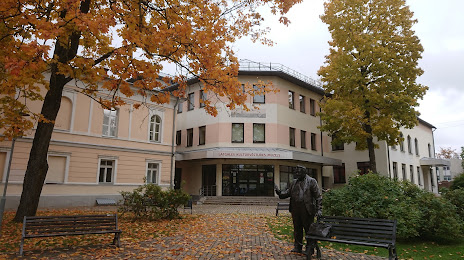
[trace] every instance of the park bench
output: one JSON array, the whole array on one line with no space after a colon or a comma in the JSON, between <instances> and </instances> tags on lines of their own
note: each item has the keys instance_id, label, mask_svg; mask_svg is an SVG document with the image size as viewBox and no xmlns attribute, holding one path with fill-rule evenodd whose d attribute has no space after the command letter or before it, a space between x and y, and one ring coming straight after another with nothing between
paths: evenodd
<instances>
[{"instance_id":1,"label":"park bench","mask_svg":"<svg viewBox=\"0 0 464 260\"><path fill-rule=\"evenodd\" d=\"M186 209L190 209L190 212L192 215L193 211L193 200L191 199L189 199L187 203L187 204L184 205L184 213Z\"/></svg>"},{"instance_id":2,"label":"park bench","mask_svg":"<svg viewBox=\"0 0 464 260\"><path fill-rule=\"evenodd\" d=\"M276 212L276 216L278 216L279 209L280 210L289 210L289 202L279 202L277 203Z\"/></svg>"},{"instance_id":3,"label":"park bench","mask_svg":"<svg viewBox=\"0 0 464 260\"><path fill-rule=\"evenodd\" d=\"M375 247L386 248L389 252L389 259L397 259L396 246L396 232L397 222L395 220L360 218L323 216L319 218L318 222L331 225L331 230L328 237L320 237L309 234L305 236L308 241L312 240L316 247L317 253L317 258L321 259L321 251L316 241L324 241ZM307 254L307 259L311 259L311 255Z\"/></svg>"},{"instance_id":4,"label":"park bench","mask_svg":"<svg viewBox=\"0 0 464 260\"><path fill-rule=\"evenodd\" d=\"M25 216L23 222L22 235L19 254L23 255L24 239L62 236L94 234L101 234L114 233L113 245L120 246L120 235L122 231L118 229L117 214L109 214L107 215L85 215L63 216Z\"/></svg>"}]
</instances>

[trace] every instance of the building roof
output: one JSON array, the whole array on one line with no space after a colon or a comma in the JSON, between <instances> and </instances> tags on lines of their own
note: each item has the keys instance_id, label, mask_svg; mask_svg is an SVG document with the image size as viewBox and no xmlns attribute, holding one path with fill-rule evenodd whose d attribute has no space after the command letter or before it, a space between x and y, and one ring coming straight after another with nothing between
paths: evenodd
<instances>
[{"instance_id":1,"label":"building roof","mask_svg":"<svg viewBox=\"0 0 464 260\"><path fill-rule=\"evenodd\" d=\"M436 127L429 123L425 121L418 117L419 123L420 123L430 128L436 129Z\"/></svg>"},{"instance_id":2,"label":"building roof","mask_svg":"<svg viewBox=\"0 0 464 260\"><path fill-rule=\"evenodd\" d=\"M231 147L217 148L213 148L183 152L176 154L176 161L180 161L200 159L260 159L283 160L295 160L313 163L321 164L325 166L329 166L334 165L341 166L342 162L341 160L308 153L276 148L243 148Z\"/></svg>"}]
</instances>

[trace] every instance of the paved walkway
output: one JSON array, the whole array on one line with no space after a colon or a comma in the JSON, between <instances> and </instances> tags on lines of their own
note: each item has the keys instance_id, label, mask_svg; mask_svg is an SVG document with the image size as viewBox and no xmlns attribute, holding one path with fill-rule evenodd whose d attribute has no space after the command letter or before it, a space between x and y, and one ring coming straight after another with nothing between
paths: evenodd
<instances>
[{"instance_id":1,"label":"paved walkway","mask_svg":"<svg viewBox=\"0 0 464 260\"><path fill-rule=\"evenodd\" d=\"M117 250L113 247L106 245L96 245L88 250L81 248L58 249L35 254L29 253L29 256L45 259L169 259L179 260L184 259L287 259L305 260L306 256L289 252L294 246L287 242L276 239L267 226L267 218L275 216L275 206L211 205L193 205L194 218L175 227L177 231L168 236L162 236L141 242L126 240L122 241L121 247ZM322 254L324 260L355 260L359 259L374 260L386 259L380 257L323 249ZM112 206L94 208L103 211L112 210ZM283 211L278 216L284 218L289 216L288 211ZM190 214L190 210L181 210L181 214ZM99 251L98 256L94 253Z\"/></svg>"}]
</instances>

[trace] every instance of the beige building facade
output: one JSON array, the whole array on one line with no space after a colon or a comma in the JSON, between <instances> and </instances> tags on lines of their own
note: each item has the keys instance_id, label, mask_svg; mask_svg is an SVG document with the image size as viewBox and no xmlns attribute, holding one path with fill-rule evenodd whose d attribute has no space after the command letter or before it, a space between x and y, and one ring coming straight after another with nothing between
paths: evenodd
<instances>
[{"instance_id":1,"label":"beige building facade","mask_svg":"<svg viewBox=\"0 0 464 260\"><path fill-rule=\"evenodd\" d=\"M174 101L170 104L162 105L146 102L146 106L135 109L133 105L143 100L139 97L125 99L126 104L116 110L103 109L100 104L79 92L77 82L70 82L64 89L60 109L52 136L48 156L49 167L39 206L48 207L94 205L97 198L109 198L117 201L120 197L119 192L132 190L145 182L152 182L164 187L169 187L172 180L171 172L175 168L172 159L172 142L174 122ZM11 141L0 142L0 179L2 183L2 189L6 179L8 160L12 156L7 197L7 208L13 208L17 206L22 190L22 184L28 160L34 134L34 130L25 136L16 140L13 155L11 151ZM41 103L33 102L28 104L33 111L40 111ZM105 93L99 97L106 98Z\"/></svg>"},{"instance_id":2,"label":"beige building facade","mask_svg":"<svg viewBox=\"0 0 464 260\"><path fill-rule=\"evenodd\" d=\"M97 198L112 199L116 201L121 198L119 192L132 190L145 182L150 182L165 187L181 188L191 195L224 196L275 196L274 186L284 189L292 182L296 165L303 165L309 169L309 174L317 180L321 188L328 189L344 185L352 175L367 173L368 151L357 151L354 144L331 145L331 137L317 129L322 123L316 112L320 110L318 103L325 94L319 83L280 64L261 64L247 61L241 65L238 77L240 82L251 86L265 83L266 87L278 90L248 97L247 104L250 110L236 109L231 111L220 98L203 91L200 81L190 80L185 99L172 99L169 104L155 104L138 97L125 98L126 105L114 110L104 109L96 102L79 92L79 83L71 82L65 88L48 155L49 170L40 201L39 207L53 207L95 205ZM433 125L419 119L419 125L412 129L402 129L404 140L403 144L391 147L381 140L376 150L377 168L380 174L401 180L407 179L424 189L438 193L437 172L449 165L449 161L436 159L434 154ZM5 185L8 160L12 156L6 207L13 208L18 205L34 131L18 139L12 155L10 141L0 142L0 179ZM207 114L201 101L207 99L217 106L218 112L216 117ZM40 111L41 102L29 103L34 111ZM134 104L142 102L147 105L135 109Z\"/></svg>"}]
</instances>

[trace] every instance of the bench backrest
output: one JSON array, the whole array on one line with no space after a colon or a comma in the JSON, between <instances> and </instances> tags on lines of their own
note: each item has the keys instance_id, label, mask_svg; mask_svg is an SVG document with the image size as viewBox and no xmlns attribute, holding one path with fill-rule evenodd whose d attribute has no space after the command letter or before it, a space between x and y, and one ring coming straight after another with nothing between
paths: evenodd
<instances>
[{"instance_id":1,"label":"bench backrest","mask_svg":"<svg viewBox=\"0 0 464 260\"><path fill-rule=\"evenodd\" d=\"M367 242L395 244L396 238L396 220L376 219L360 218L338 217L323 216L318 221L329 224L332 226L330 234L331 237L335 237L336 239Z\"/></svg>"},{"instance_id":2,"label":"bench backrest","mask_svg":"<svg viewBox=\"0 0 464 260\"><path fill-rule=\"evenodd\" d=\"M117 215L113 215L85 215L63 216L28 216L24 217L23 226L23 236L57 235L62 234L75 234L93 232L101 232L113 230L116 230L118 225L117 220Z\"/></svg>"}]
</instances>

